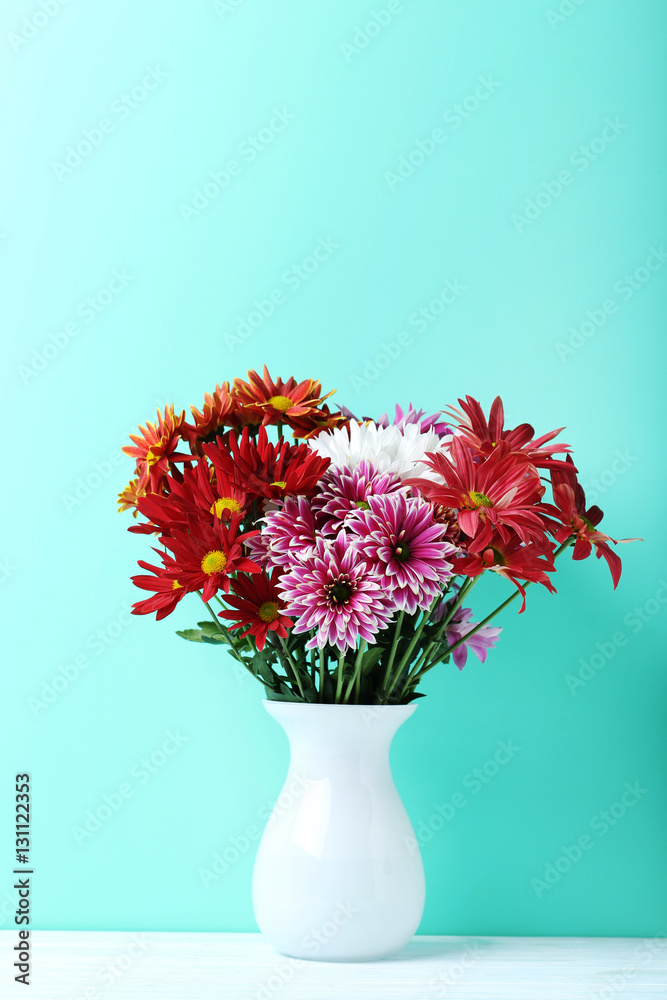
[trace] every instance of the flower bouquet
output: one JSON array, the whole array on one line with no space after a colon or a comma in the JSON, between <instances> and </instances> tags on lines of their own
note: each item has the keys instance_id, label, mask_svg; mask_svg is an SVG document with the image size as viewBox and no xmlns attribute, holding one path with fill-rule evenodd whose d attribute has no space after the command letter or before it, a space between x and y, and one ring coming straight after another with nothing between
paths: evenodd
<instances>
[{"instance_id":1,"label":"flower bouquet","mask_svg":"<svg viewBox=\"0 0 667 1000\"><path fill-rule=\"evenodd\" d=\"M167 617L188 594L197 593L210 617L178 635L188 640L224 646L264 686L267 700L375 705L406 704L423 695L416 690L425 674L441 662L463 668L470 650L483 662L502 630L488 623L520 596L519 614L525 610L527 585L535 582L554 592L555 559L570 546L575 561L595 552L607 562L615 588L622 571L615 540L599 530L602 510L587 506L568 445L553 442L559 430L536 437L529 423L505 430L502 401L496 397L486 418L480 404L469 395L455 408L432 415L396 405L396 417L356 418L347 408L331 413L318 381L273 380L265 368L216 387L188 422L169 405L122 450L136 461L135 477L119 497L120 507L146 519L128 530L158 536L158 566L139 560L144 573L131 579L152 595L134 604L133 613ZM474 584L486 573L500 577L515 589L478 622L468 604ZM545 501L546 482L552 497Z\"/></svg>"}]
</instances>

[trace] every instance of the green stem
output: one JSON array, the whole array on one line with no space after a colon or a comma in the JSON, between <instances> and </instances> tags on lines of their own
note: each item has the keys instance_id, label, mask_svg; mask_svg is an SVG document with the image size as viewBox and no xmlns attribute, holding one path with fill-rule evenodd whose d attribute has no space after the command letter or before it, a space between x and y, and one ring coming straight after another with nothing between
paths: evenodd
<instances>
[{"instance_id":1,"label":"green stem","mask_svg":"<svg viewBox=\"0 0 667 1000\"><path fill-rule=\"evenodd\" d=\"M335 696L335 703L340 703L340 696L342 688L343 678L343 673L346 654L344 650L339 656L336 675L337 677L337 682Z\"/></svg>"},{"instance_id":2,"label":"green stem","mask_svg":"<svg viewBox=\"0 0 667 1000\"><path fill-rule=\"evenodd\" d=\"M203 601L202 591L197 591L208 611L213 621L226 642L229 646L234 657L245 666L254 677L255 675L250 666L242 658L239 654L227 631L211 608L208 602Z\"/></svg>"},{"instance_id":3,"label":"green stem","mask_svg":"<svg viewBox=\"0 0 667 1000\"><path fill-rule=\"evenodd\" d=\"M392 644L382 687L383 692L386 688L390 677L393 664L400 635L405 612L402 610L399 614L397 621Z\"/></svg>"},{"instance_id":4,"label":"green stem","mask_svg":"<svg viewBox=\"0 0 667 1000\"><path fill-rule=\"evenodd\" d=\"M277 424L278 438L281 439L283 438L283 425L282 421L277 421Z\"/></svg>"},{"instance_id":5,"label":"green stem","mask_svg":"<svg viewBox=\"0 0 667 1000\"><path fill-rule=\"evenodd\" d=\"M284 653L286 660L286 664L296 681L302 697L307 701L304 691L299 674L301 674L297 665L296 665L284 639L279 636L279 641Z\"/></svg>"},{"instance_id":6,"label":"green stem","mask_svg":"<svg viewBox=\"0 0 667 1000\"><path fill-rule=\"evenodd\" d=\"M411 655L420 638L424 628L431 614L435 608L442 595L438 594L432 604L428 611L424 611L422 619L403 657L400 662L393 680L383 699L387 703L390 696L399 679L404 668L409 661Z\"/></svg>"},{"instance_id":7,"label":"green stem","mask_svg":"<svg viewBox=\"0 0 667 1000\"><path fill-rule=\"evenodd\" d=\"M319 702L323 702L324 688L324 679L325 669L324 654L324 650L321 648L319 652L319 676L320 680L319 687Z\"/></svg>"},{"instance_id":8,"label":"green stem","mask_svg":"<svg viewBox=\"0 0 667 1000\"><path fill-rule=\"evenodd\" d=\"M366 640L361 639L359 649L357 653L353 675L351 677L344 695L344 702L347 702L352 689L360 674L361 666L364 653L367 645Z\"/></svg>"}]
</instances>

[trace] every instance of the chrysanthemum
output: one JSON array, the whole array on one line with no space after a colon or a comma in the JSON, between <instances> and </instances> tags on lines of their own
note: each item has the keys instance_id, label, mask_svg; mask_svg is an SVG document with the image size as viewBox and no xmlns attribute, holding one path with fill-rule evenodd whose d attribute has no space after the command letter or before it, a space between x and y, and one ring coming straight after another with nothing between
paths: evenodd
<instances>
[{"instance_id":1,"label":"chrysanthemum","mask_svg":"<svg viewBox=\"0 0 667 1000\"><path fill-rule=\"evenodd\" d=\"M383 590L377 577L371 574L358 552L351 547L346 532L340 532L332 542L322 537L318 539L314 553L300 565L295 564L279 581L278 590L285 601L287 614L300 616L294 627L294 633L301 633L315 629L316 633L306 644L306 648L322 648L328 643L342 651L355 648L359 637L373 643L378 631L388 626L396 606Z\"/></svg>"},{"instance_id":2,"label":"chrysanthemum","mask_svg":"<svg viewBox=\"0 0 667 1000\"><path fill-rule=\"evenodd\" d=\"M545 493L536 469L510 455L503 455L494 450L483 462L475 462L473 454L463 441L456 437L451 440L451 460L440 453L427 458L428 463L444 479L444 486L425 479L412 478L405 480L406 484L413 486L434 502L457 511L457 519L462 530L472 538L488 520L502 536L509 537L508 529L516 531L524 541L532 539L541 540L544 536L544 528L535 506Z\"/></svg>"},{"instance_id":3,"label":"chrysanthemum","mask_svg":"<svg viewBox=\"0 0 667 1000\"><path fill-rule=\"evenodd\" d=\"M353 469L330 467L325 473L312 500L312 507L321 517L323 530L328 533L335 533L343 527L350 514L361 509L368 509L367 497L392 493L403 489L401 479L395 473L381 473L365 458Z\"/></svg>"},{"instance_id":4,"label":"chrysanthemum","mask_svg":"<svg viewBox=\"0 0 667 1000\"><path fill-rule=\"evenodd\" d=\"M615 589L620 578L622 567L620 557L610 549L608 542L615 544L639 540L639 538L614 539L602 532L597 530L597 526L602 519L603 513L601 509L594 505L587 510L584 490L577 480L576 470L568 454L564 469L554 469L551 473L553 496L556 505L545 503L539 506L545 515L545 521L550 532L557 541L562 543L568 538L574 536L576 540L574 546L572 556L574 560L582 560L589 556L594 545L597 558L603 557L608 564Z\"/></svg>"},{"instance_id":5,"label":"chrysanthemum","mask_svg":"<svg viewBox=\"0 0 667 1000\"><path fill-rule=\"evenodd\" d=\"M241 575L232 582L233 595L227 594L224 601L235 610L224 610L217 613L219 617L228 619L234 623L228 626L231 629L249 626L240 636L254 635L258 651L263 650L269 630L284 639L287 635L287 630L292 627L292 620L284 614L284 604L275 589L279 571L275 571L268 579L263 573L250 576Z\"/></svg>"},{"instance_id":6,"label":"chrysanthemum","mask_svg":"<svg viewBox=\"0 0 667 1000\"><path fill-rule=\"evenodd\" d=\"M484 625L475 634L456 648L451 655L455 664L460 671L466 663L469 648L481 662L485 662L488 650L494 647L502 628ZM446 629L446 641L450 648L468 634L478 624L470 620L472 616L472 609L460 607L455 612ZM434 617L434 621L441 621L445 615L449 613L452 598L439 604Z\"/></svg>"},{"instance_id":7,"label":"chrysanthemum","mask_svg":"<svg viewBox=\"0 0 667 1000\"><path fill-rule=\"evenodd\" d=\"M176 606L188 591L184 589L172 573L167 570L165 566L159 567L154 566L142 560L138 560L138 565L144 569L149 570L152 575L136 575L131 578L135 585L143 590L154 591L154 596L132 604L132 613L138 615L156 612L156 621L162 619L172 613Z\"/></svg>"},{"instance_id":8,"label":"chrysanthemum","mask_svg":"<svg viewBox=\"0 0 667 1000\"><path fill-rule=\"evenodd\" d=\"M168 491L161 495L152 494L138 500L137 504L140 512L149 519L150 524L168 532L175 526L187 526L193 518L208 520L220 519L228 521L235 512L243 516L246 503L246 494L235 483L229 481L222 472L217 477L204 458L200 458L194 468L188 467L181 472L170 475L165 479Z\"/></svg>"},{"instance_id":9,"label":"chrysanthemum","mask_svg":"<svg viewBox=\"0 0 667 1000\"><path fill-rule=\"evenodd\" d=\"M234 379L232 392L238 403L244 410L247 415L246 420L264 424L290 423L292 419L301 419L315 412L334 390L321 397L321 382L309 378L299 383L291 376L285 383L280 377L273 381L265 364L263 370L263 379L255 370L247 371L248 383L239 378Z\"/></svg>"},{"instance_id":10,"label":"chrysanthemum","mask_svg":"<svg viewBox=\"0 0 667 1000\"><path fill-rule=\"evenodd\" d=\"M137 504L139 498L145 495L145 491L139 491L138 486L139 482L138 478L133 478L128 484L118 495L118 505L119 513L129 509L133 510L133 517L137 517L138 513Z\"/></svg>"},{"instance_id":11,"label":"chrysanthemum","mask_svg":"<svg viewBox=\"0 0 667 1000\"><path fill-rule=\"evenodd\" d=\"M294 562L302 562L314 554L316 543L316 534L318 527L314 511L308 499L302 496L294 497L289 496L278 509L270 510L263 517L260 539L253 539L252 552L260 554L265 551L268 566L288 568Z\"/></svg>"},{"instance_id":12,"label":"chrysanthemum","mask_svg":"<svg viewBox=\"0 0 667 1000\"><path fill-rule=\"evenodd\" d=\"M174 462L178 461L189 460L192 456L177 453L176 449L182 437L182 430L185 419L185 411L176 417L173 405L169 404L165 408L163 417L157 409L157 424L147 423L146 427L139 427L142 436L129 435L135 445L122 447L122 452L135 459L138 476L137 492L145 491L158 492L162 482Z\"/></svg>"},{"instance_id":13,"label":"chrysanthemum","mask_svg":"<svg viewBox=\"0 0 667 1000\"><path fill-rule=\"evenodd\" d=\"M221 386L217 384L213 393L205 393L202 411L198 410L194 405L190 406L193 417L193 423L184 423L183 432L190 444L192 451L201 454L201 442L206 441L211 441L226 428L232 427L237 428L243 426L244 420L238 401L230 392L229 382L225 381Z\"/></svg>"},{"instance_id":14,"label":"chrysanthemum","mask_svg":"<svg viewBox=\"0 0 667 1000\"><path fill-rule=\"evenodd\" d=\"M513 583L522 595L522 604L518 613L524 612L526 595L523 582L527 581L543 584L553 594L556 590L546 573L555 571L553 556L554 546L545 538L541 542L533 541L523 544L517 533L511 532L504 538L494 531L490 524L486 524L473 539L466 543L466 552L455 560L455 572L474 578L489 569Z\"/></svg>"},{"instance_id":15,"label":"chrysanthemum","mask_svg":"<svg viewBox=\"0 0 667 1000\"><path fill-rule=\"evenodd\" d=\"M445 526L434 520L431 505L420 498L408 498L402 493L368 496L368 510L357 510L348 521L351 546L357 549L367 561L371 570L379 579L383 590L389 594L397 609L413 614L419 609L425 610L431 607L434 599L441 591L441 585L452 576L452 564L446 559L457 551L453 545L443 541Z\"/></svg>"},{"instance_id":16,"label":"chrysanthemum","mask_svg":"<svg viewBox=\"0 0 667 1000\"><path fill-rule=\"evenodd\" d=\"M503 454L511 454L524 462L531 463L537 468L562 468L565 464L563 460L552 458L554 452L570 452L570 446L562 443L545 446L565 428L559 428L534 440L534 429L529 423L524 423L511 430L504 430L504 412L501 398L497 395L491 406L488 421L484 416L480 403L468 394L465 400L458 399L463 414L452 408L452 415L461 419L456 431L469 445L482 456L486 457L495 449L499 448Z\"/></svg>"},{"instance_id":17,"label":"chrysanthemum","mask_svg":"<svg viewBox=\"0 0 667 1000\"><path fill-rule=\"evenodd\" d=\"M309 445L317 454L330 459L334 467L353 469L364 459L370 461L380 472L393 473L403 479L409 476L430 478L433 470L424 462L425 454L438 452L443 446L437 434L432 431L422 434L417 424L409 424L402 430L395 426L379 427L374 422L362 423L351 419L347 427L320 434L317 438L309 441Z\"/></svg>"},{"instance_id":18,"label":"chrysanthemum","mask_svg":"<svg viewBox=\"0 0 667 1000\"><path fill-rule=\"evenodd\" d=\"M391 423L388 414L382 414L376 421L377 425L381 427L395 426L403 431L407 425L417 424L422 434L432 431L442 438L452 436L453 428L441 419L442 411L429 416L423 409L415 410L410 402L407 412L398 404L395 405L395 418Z\"/></svg>"},{"instance_id":19,"label":"chrysanthemum","mask_svg":"<svg viewBox=\"0 0 667 1000\"><path fill-rule=\"evenodd\" d=\"M203 601L207 601L220 589L228 594L230 586L230 575L236 571L254 573L260 571L260 567L243 554L242 543L256 532L238 534L239 515L234 513L229 523L217 519L213 522L199 521L193 531L179 527L173 529L169 536L161 536L160 540L171 552L173 557L167 565L174 570L180 584L188 591L202 590Z\"/></svg>"},{"instance_id":20,"label":"chrysanthemum","mask_svg":"<svg viewBox=\"0 0 667 1000\"><path fill-rule=\"evenodd\" d=\"M341 411L332 413L326 403L322 407L315 409L301 417L291 416L289 423L295 439L301 438L309 440L324 432L347 425L349 418Z\"/></svg>"},{"instance_id":21,"label":"chrysanthemum","mask_svg":"<svg viewBox=\"0 0 667 1000\"><path fill-rule=\"evenodd\" d=\"M216 475L220 474L235 482L253 498L281 499L288 495L312 495L319 480L329 464L328 460L317 455L306 444L292 445L284 437L276 444L269 442L265 427L260 427L256 444L252 441L246 426L238 439L230 431L228 448L222 447L219 441L203 445L203 450L216 469Z\"/></svg>"}]
</instances>

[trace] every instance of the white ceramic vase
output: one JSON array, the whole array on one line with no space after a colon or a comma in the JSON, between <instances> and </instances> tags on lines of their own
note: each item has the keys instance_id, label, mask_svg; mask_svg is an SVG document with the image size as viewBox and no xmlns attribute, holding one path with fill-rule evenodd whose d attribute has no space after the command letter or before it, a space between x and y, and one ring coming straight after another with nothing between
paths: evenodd
<instances>
[{"instance_id":1,"label":"white ceramic vase","mask_svg":"<svg viewBox=\"0 0 667 1000\"><path fill-rule=\"evenodd\" d=\"M423 914L425 891L423 864L411 823L393 782L389 760L390 743L399 726L415 711L416 704L383 706L292 703L264 700L265 709L283 728L289 739L291 755L287 778L261 839L254 867L252 891L255 916L262 934L284 955L302 959L330 961L366 961L380 959L398 952L415 933Z\"/></svg>"}]
</instances>

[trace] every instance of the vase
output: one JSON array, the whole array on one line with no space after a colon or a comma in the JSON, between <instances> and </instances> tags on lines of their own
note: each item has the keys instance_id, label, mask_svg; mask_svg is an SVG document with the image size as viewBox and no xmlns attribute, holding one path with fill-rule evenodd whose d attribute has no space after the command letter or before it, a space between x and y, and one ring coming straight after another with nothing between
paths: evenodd
<instances>
[{"instance_id":1,"label":"vase","mask_svg":"<svg viewBox=\"0 0 667 1000\"><path fill-rule=\"evenodd\" d=\"M252 892L254 913L261 932L281 954L300 959L347 962L376 960L395 954L410 940L422 918L425 896L424 868L414 832L393 780L389 760L390 743L399 726L417 709L415 704L385 706L296 703L263 700L264 707L282 727L290 742L290 759L287 777L259 844L253 873Z\"/></svg>"}]
</instances>

